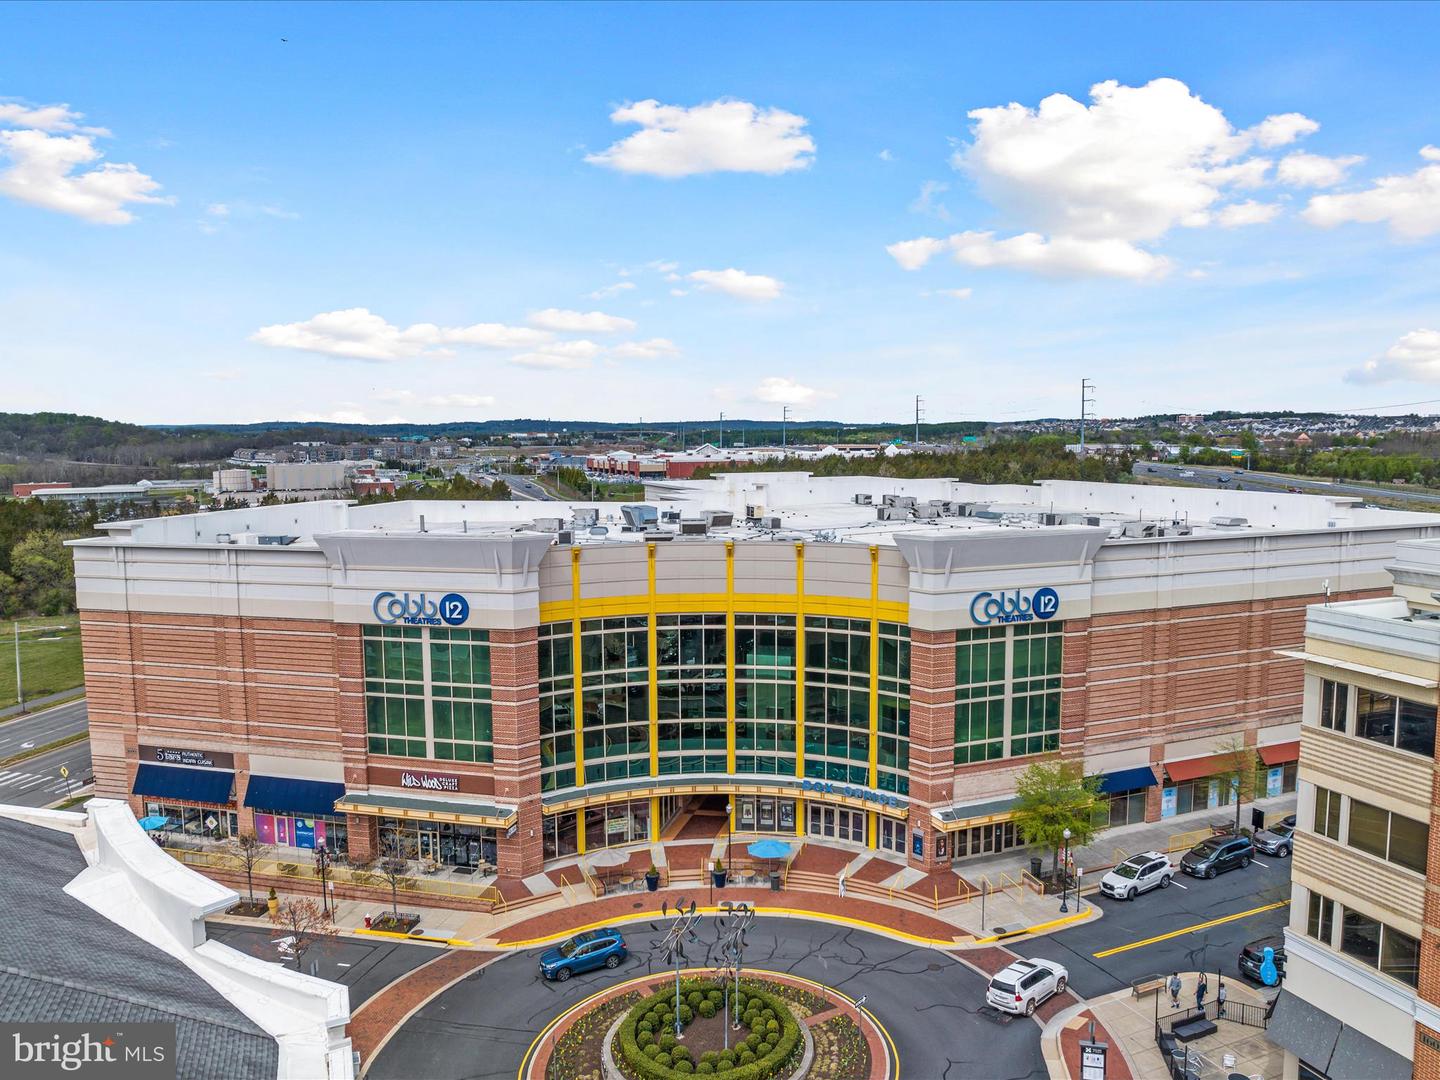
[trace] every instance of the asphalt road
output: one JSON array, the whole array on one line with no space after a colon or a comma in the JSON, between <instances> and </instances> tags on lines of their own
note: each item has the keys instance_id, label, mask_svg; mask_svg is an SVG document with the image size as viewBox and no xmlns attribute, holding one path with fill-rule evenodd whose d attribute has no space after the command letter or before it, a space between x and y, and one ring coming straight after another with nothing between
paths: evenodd
<instances>
[{"instance_id":1,"label":"asphalt road","mask_svg":"<svg viewBox=\"0 0 1440 1080\"><path fill-rule=\"evenodd\" d=\"M61 800L78 789L80 781L91 773L91 755L88 739L25 760L0 770L0 803L36 807L46 807ZM70 773L68 781L60 776L59 769L67 765Z\"/></svg>"},{"instance_id":2,"label":"asphalt road","mask_svg":"<svg viewBox=\"0 0 1440 1080\"><path fill-rule=\"evenodd\" d=\"M1093 954L1290 899L1290 861L1263 855L1247 869L1235 869L1208 882L1178 874L1170 889L1154 889L1131 902L1088 896L1086 902L1099 902L1105 917L1061 932L1015 945L1012 950L1025 956L1052 959L1068 967L1072 986L1078 994L1093 998L1128 987L1133 980L1176 971L1208 970L1241 980L1237 964L1239 952L1247 942L1278 933L1289 919L1288 907L1280 907L1101 958Z\"/></svg>"},{"instance_id":3,"label":"asphalt road","mask_svg":"<svg viewBox=\"0 0 1440 1080\"><path fill-rule=\"evenodd\" d=\"M542 487L526 477L508 473L501 475L516 499L538 501L552 501L553 497Z\"/></svg>"},{"instance_id":4,"label":"asphalt road","mask_svg":"<svg viewBox=\"0 0 1440 1080\"><path fill-rule=\"evenodd\" d=\"M302 957L302 969L309 974L314 964L314 975L349 986L352 1011L399 976L439 956L444 951L433 947L379 938L334 937L320 940ZM248 926L228 923L209 922L206 935L242 952L275 962L282 962L272 939L272 929L267 925Z\"/></svg>"},{"instance_id":5,"label":"asphalt road","mask_svg":"<svg viewBox=\"0 0 1440 1080\"><path fill-rule=\"evenodd\" d=\"M0 761L26 750L27 745L40 746L86 730L88 726L87 702L84 698L19 718L0 722Z\"/></svg>"},{"instance_id":6,"label":"asphalt road","mask_svg":"<svg viewBox=\"0 0 1440 1080\"><path fill-rule=\"evenodd\" d=\"M749 937L746 968L792 973L833 986L854 999L862 996L898 1045L900 1075L908 1080L1015 1080L1046 1075L1035 1021L1019 1018L1000 1023L979 1013L988 980L944 953L912 946L857 930L795 919L758 919ZM470 976L426 1005L392 1038L367 1072L368 1080L461 1080L512 1080L535 1035L565 1008L613 983L658 970L651 948L653 933L642 923L624 929L632 958L613 973L602 970L576 977L564 984L544 982L537 971L538 950L505 957ZM697 952L714 944L714 926L706 924ZM693 963L704 966L704 956L695 956Z\"/></svg>"}]
</instances>

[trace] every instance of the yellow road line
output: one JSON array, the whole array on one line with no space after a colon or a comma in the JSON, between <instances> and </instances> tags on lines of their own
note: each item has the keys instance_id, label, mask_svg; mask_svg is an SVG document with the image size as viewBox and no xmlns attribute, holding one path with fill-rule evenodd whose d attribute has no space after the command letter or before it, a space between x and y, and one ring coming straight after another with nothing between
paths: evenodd
<instances>
[{"instance_id":1,"label":"yellow road line","mask_svg":"<svg viewBox=\"0 0 1440 1080\"><path fill-rule=\"evenodd\" d=\"M974 939L974 944L983 944L992 943L1002 940L1008 940L1026 934L1039 933L1091 918L1095 912L1096 908L1092 905L1086 911L1031 926L1017 931Z\"/></svg>"},{"instance_id":2,"label":"yellow road line","mask_svg":"<svg viewBox=\"0 0 1440 1080\"><path fill-rule=\"evenodd\" d=\"M441 943L455 947L473 947L474 943L468 940L425 935L416 935L359 927L347 932L354 934L389 938L397 940Z\"/></svg>"},{"instance_id":3,"label":"yellow road line","mask_svg":"<svg viewBox=\"0 0 1440 1080\"><path fill-rule=\"evenodd\" d=\"M877 923L848 916L808 910L752 905L758 917L778 916L803 918L846 925L932 947L951 948L957 944L957 938L942 939L913 934ZM530 948L567 939L574 935L588 930L628 923L649 921L662 917L658 910L644 913L627 913L604 920L568 928L550 935L514 942L495 942L495 947L512 950ZM696 910L708 914L719 914L724 910L717 906L700 906Z\"/></svg>"},{"instance_id":4,"label":"yellow road line","mask_svg":"<svg viewBox=\"0 0 1440 1080\"><path fill-rule=\"evenodd\" d=\"M1291 902L1288 899L1265 905L1138 941L1093 953L1092 957L1098 959L1110 956L1238 920L1286 906Z\"/></svg>"}]
</instances>

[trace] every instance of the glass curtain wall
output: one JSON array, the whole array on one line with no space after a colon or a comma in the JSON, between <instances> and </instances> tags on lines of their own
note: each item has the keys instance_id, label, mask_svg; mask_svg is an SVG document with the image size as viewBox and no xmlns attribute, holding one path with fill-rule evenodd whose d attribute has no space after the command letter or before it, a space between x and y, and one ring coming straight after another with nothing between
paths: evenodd
<instances>
[{"instance_id":1,"label":"glass curtain wall","mask_svg":"<svg viewBox=\"0 0 1440 1080\"><path fill-rule=\"evenodd\" d=\"M860 785L869 783L869 751L870 625L868 620L839 618L806 617L805 624L805 776Z\"/></svg>"},{"instance_id":2,"label":"glass curtain wall","mask_svg":"<svg viewBox=\"0 0 1440 1080\"><path fill-rule=\"evenodd\" d=\"M648 630L646 616L585 620L582 624L581 661L584 780L589 783L649 774L649 687Z\"/></svg>"},{"instance_id":3,"label":"glass curtain wall","mask_svg":"<svg viewBox=\"0 0 1440 1080\"><path fill-rule=\"evenodd\" d=\"M541 624L538 638L539 718L542 793L575 786L574 692L573 677L573 636L570 622Z\"/></svg>"},{"instance_id":4,"label":"glass curtain wall","mask_svg":"<svg viewBox=\"0 0 1440 1080\"><path fill-rule=\"evenodd\" d=\"M957 632L956 649L955 764L966 765L1008 757L1028 756L1055 751L1059 745L1063 623L1037 622L1007 626L980 627Z\"/></svg>"},{"instance_id":5,"label":"glass curtain wall","mask_svg":"<svg viewBox=\"0 0 1440 1080\"><path fill-rule=\"evenodd\" d=\"M747 614L735 615L736 773L794 776L796 772L796 625L794 616Z\"/></svg>"},{"instance_id":6,"label":"glass curtain wall","mask_svg":"<svg viewBox=\"0 0 1440 1080\"><path fill-rule=\"evenodd\" d=\"M908 625L881 622L879 626L879 675L877 773L876 785L879 789L908 795L910 644Z\"/></svg>"},{"instance_id":7,"label":"glass curtain wall","mask_svg":"<svg viewBox=\"0 0 1440 1080\"><path fill-rule=\"evenodd\" d=\"M656 622L657 643L658 763L660 775L687 773L725 773L727 769L725 614L658 615Z\"/></svg>"}]
</instances>

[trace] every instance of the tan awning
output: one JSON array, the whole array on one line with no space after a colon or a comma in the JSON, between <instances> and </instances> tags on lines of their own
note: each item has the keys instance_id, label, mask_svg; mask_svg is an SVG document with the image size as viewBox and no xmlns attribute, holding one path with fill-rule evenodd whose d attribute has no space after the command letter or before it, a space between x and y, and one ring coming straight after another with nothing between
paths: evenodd
<instances>
[{"instance_id":1,"label":"tan awning","mask_svg":"<svg viewBox=\"0 0 1440 1080\"><path fill-rule=\"evenodd\" d=\"M507 829L518 820L518 813L514 808L479 802L431 799L381 793L349 793L335 802L335 811L372 816L392 817L410 820L479 825Z\"/></svg>"}]
</instances>

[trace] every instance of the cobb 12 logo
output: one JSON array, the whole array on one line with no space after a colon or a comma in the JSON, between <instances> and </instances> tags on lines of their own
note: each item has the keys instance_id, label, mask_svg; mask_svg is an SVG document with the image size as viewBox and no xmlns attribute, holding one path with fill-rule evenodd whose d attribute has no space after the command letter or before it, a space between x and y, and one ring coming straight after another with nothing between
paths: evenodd
<instances>
[{"instance_id":1,"label":"cobb 12 logo","mask_svg":"<svg viewBox=\"0 0 1440 1080\"><path fill-rule=\"evenodd\" d=\"M1027 595L1018 589L1001 593L984 592L977 594L970 605L970 616L977 625L989 625L993 623L1020 623L1051 619L1059 612L1060 600L1057 590L1050 587L1042 587Z\"/></svg>"},{"instance_id":2,"label":"cobb 12 logo","mask_svg":"<svg viewBox=\"0 0 1440 1080\"><path fill-rule=\"evenodd\" d=\"M467 620L469 612L468 600L460 594L448 593L437 601L429 599L423 592L413 596L407 592L398 594L387 591L376 595L372 603L372 613L381 624L429 625L436 626L444 624L455 626L463 625Z\"/></svg>"}]
</instances>

